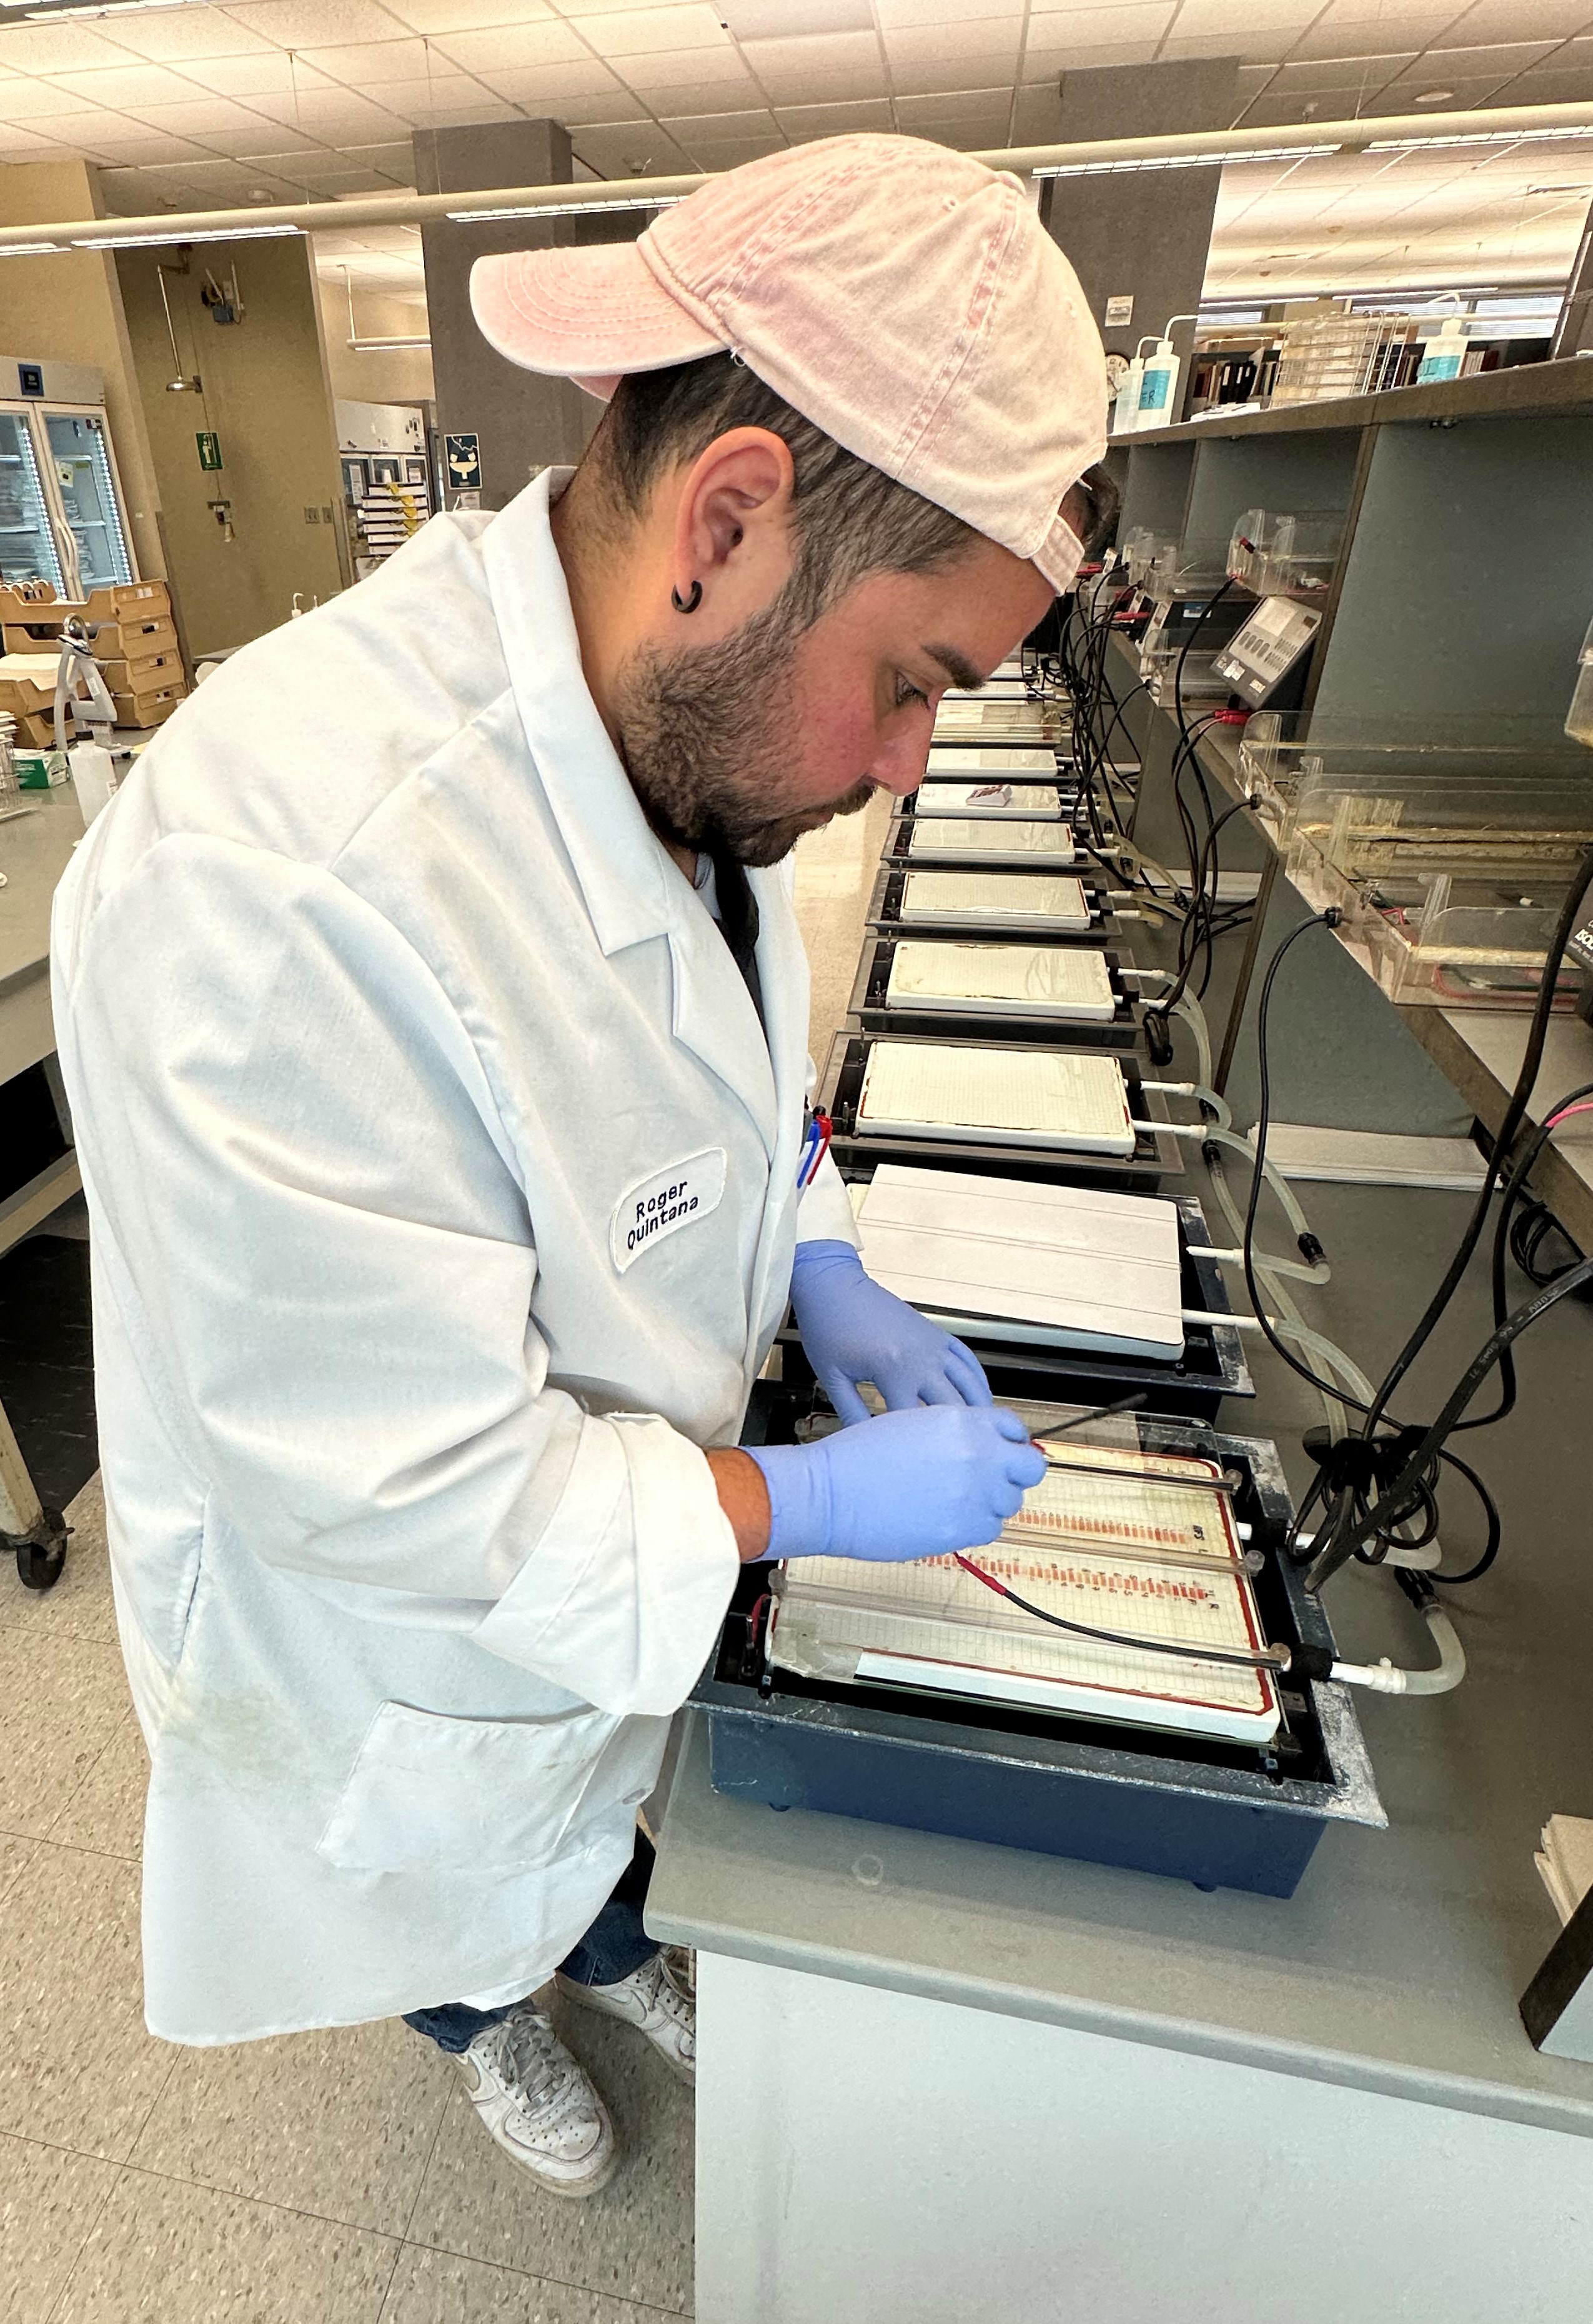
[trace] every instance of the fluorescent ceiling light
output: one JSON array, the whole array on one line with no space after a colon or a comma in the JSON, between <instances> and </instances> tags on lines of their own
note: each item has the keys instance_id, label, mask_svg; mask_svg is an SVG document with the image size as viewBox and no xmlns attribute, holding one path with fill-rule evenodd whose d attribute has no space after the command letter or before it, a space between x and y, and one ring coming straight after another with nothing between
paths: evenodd
<instances>
[{"instance_id":1,"label":"fluorescent ceiling light","mask_svg":"<svg viewBox=\"0 0 1593 2324\"><path fill-rule=\"evenodd\" d=\"M450 221L464 223L585 216L590 213L650 211L672 206L686 198L679 195L664 196L638 196L546 204L529 204L451 212L446 214Z\"/></svg>"},{"instance_id":2,"label":"fluorescent ceiling light","mask_svg":"<svg viewBox=\"0 0 1593 2324\"><path fill-rule=\"evenodd\" d=\"M54 253L59 253L66 249L68 245L49 242L38 243L0 244L0 257L6 257Z\"/></svg>"},{"instance_id":3,"label":"fluorescent ceiling light","mask_svg":"<svg viewBox=\"0 0 1593 2324\"><path fill-rule=\"evenodd\" d=\"M1037 179L1054 179L1298 160L1342 151L1339 144L1316 144L1253 149L1247 152L1218 151L1174 156L1157 156L1036 167L1031 174Z\"/></svg>"},{"instance_id":4,"label":"fluorescent ceiling light","mask_svg":"<svg viewBox=\"0 0 1593 2324\"><path fill-rule=\"evenodd\" d=\"M99 17L125 13L187 5L187 0L60 0L60 5L52 5L51 0L0 0L0 5L7 14L29 22L49 22L66 17Z\"/></svg>"},{"instance_id":5,"label":"fluorescent ceiling light","mask_svg":"<svg viewBox=\"0 0 1593 2324\"><path fill-rule=\"evenodd\" d=\"M1371 141L1365 150L1371 152L1481 145L1501 145L1593 138L1593 126L1573 125L1516 129L1513 131L1445 133Z\"/></svg>"},{"instance_id":6,"label":"fluorescent ceiling light","mask_svg":"<svg viewBox=\"0 0 1593 2324\"><path fill-rule=\"evenodd\" d=\"M75 239L70 247L81 250L157 248L180 244L230 242L241 239L275 238L299 235L301 230L295 226L281 224L249 226L214 229L179 227L165 233L138 233L89 236Z\"/></svg>"}]
</instances>

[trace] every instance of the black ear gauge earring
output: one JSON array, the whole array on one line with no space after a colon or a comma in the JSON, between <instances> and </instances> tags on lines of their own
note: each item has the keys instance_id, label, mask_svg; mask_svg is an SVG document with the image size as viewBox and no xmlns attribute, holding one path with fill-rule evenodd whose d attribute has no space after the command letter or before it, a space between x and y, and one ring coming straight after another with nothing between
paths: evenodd
<instances>
[{"instance_id":1,"label":"black ear gauge earring","mask_svg":"<svg viewBox=\"0 0 1593 2324\"><path fill-rule=\"evenodd\" d=\"M680 614L688 614L696 611L702 601L703 590L700 577L692 582L689 596L683 599L677 588L671 586L671 601L675 610Z\"/></svg>"}]
</instances>

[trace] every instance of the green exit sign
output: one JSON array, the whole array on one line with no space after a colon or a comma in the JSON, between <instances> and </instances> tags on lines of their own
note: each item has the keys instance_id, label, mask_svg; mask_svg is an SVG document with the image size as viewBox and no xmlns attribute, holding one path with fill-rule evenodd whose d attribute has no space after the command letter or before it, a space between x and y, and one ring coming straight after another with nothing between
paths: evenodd
<instances>
[{"instance_id":1,"label":"green exit sign","mask_svg":"<svg viewBox=\"0 0 1593 2324\"><path fill-rule=\"evenodd\" d=\"M207 431L198 431L196 436L199 466L202 471L210 472L222 470L223 463L218 434Z\"/></svg>"}]
</instances>

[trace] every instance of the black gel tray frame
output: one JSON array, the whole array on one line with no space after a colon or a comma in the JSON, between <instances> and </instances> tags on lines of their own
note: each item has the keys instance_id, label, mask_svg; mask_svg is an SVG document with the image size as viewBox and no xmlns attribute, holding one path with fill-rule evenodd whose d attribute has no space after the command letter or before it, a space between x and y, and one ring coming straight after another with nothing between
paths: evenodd
<instances>
[{"instance_id":1,"label":"black gel tray frame","mask_svg":"<svg viewBox=\"0 0 1593 2324\"><path fill-rule=\"evenodd\" d=\"M1165 1126L1170 1119L1159 1091L1143 1089L1137 1061L1130 1056L1117 1056L1124 1075L1128 1109L1137 1134L1134 1154L1120 1157L1074 1149L960 1139L952 1131L942 1137L858 1131L856 1119L869 1053L878 1038L912 1046L950 1047L981 1050L1042 1048L1054 1055L1065 1045L862 1032L843 1027L833 1037L815 1102L833 1123L832 1153L844 1173L886 1160L956 1170L993 1172L1054 1184L1099 1186L1110 1191L1158 1193L1165 1178L1182 1175L1185 1167L1178 1142ZM1082 1053L1100 1058L1100 1047Z\"/></svg>"},{"instance_id":2,"label":"black gel tray frame","mask_svg":"<svg viewBox=\"0 0 1593 2324\"><path fill-rule=\"evenodd\" d=\"M769 1570L743 1566L719 1642L689 1700L706 1715L714 1789L780 1811L796 1807L1186 1879L1204 1890L1224 1887L1288 1898L1330 1824L1386 1825L1349 1689L1332 1681L1290 1683L1284 1691L1285 1727L1268 1749L950 1698L802 1678L764 1666L758 1618ZM1270 1639L1333 1648L1326 1616L1280 1550L1293 1511L1275 1447L1267 1442L1143 1421L1134 1431L1142 1443L1214 1457L1236 1482L1235 1512L1266 1555L1255 1585L1264 1628ZM760 1383L743 1442L789 1441L802 1423L802 1406L782 1387ZM1018 1406L1034 1428L1052 1425L1068 1407Z\"/></svg>"},{"instance_id":3,"label":"black gel tray frame","mask_svg":"<svg viewBox=\"0 0 1593 2324\"><path fill-rule=\"evenodd\" d=\"M1144 1012L1137 985L1137 969L1131 954L1118 946L1106 949L1104 959L1116 1005L1110 1019L1091 1020L1066 1016L906 1008L888 1002L887 992L897 944L918 939L916 933L899 927L889 931L877 930L866 935L848 1008L849 1018L864 1031L894 1036L916 1033L942 1039L979 1036L1006 1042L1136 1051L1141 1047ZM990 934L970 941L1048 949L1069 939Z\"/></svg>"},{"instance_id":4,"label":"black gel tray frame","mask_svg":"<svg viewBox=\"0 0 1593 2324\"><path fill-rule=\"evenodd\" d=\"M902 895L908 867L882 858L864 918L867 930L934 939L1001 941L1027 940L1093 945L1121 943L1121 933L1107 905L1106 894L1098 876L1075 865L1054 876L1008 867L978 867L994 875L1025 879L1046 876L1073 877L1081 881L1091 918L1088 930L1046 929L1027 922L1004 922L984 917L932 922L902 919ZM913 866L914 871L946 870L959 877L956 867Z\"/></svg>"}]
</instances>

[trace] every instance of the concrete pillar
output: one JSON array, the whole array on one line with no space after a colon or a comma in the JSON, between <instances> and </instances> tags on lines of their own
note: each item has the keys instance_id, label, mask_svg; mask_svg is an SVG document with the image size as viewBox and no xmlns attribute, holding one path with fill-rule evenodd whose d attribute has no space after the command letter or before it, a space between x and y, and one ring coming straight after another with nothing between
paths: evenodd
<instances>
[{"instance_id":1,"label":"concrete pillar","mask_svg":"<svg viewBox=\"0 0 1593 2324\"><path fill-rule=\"evenodd\" d=\"M585 220L516 220L479 226L444 220L421 228L438 431L474 430L481 438L483 507L500 509L544 466L577 460L602 410L599 403L568 383L544 377L510 364L487 346L470 314L469 268L478 255L571 244L632 239L648 222L647 213L617 213ZM478 191L569 182L574 171L569 132L553 120L528 120L415 132L413 142L417 189L421 192Z\"/></svg>"},{"instance_id":2,"label":"concrete pillar","mask_svg":"<svg viewBox=\"0 0 1593 2324\"><path fill-rule=\"evenodd\" d=\"M1221 169L1211 166L1047 180L1041 217L1076 269L1109 351L1131 356L1141 336L1160 334L1170 318L1199 308ZM1239 108L1237 58L1216 58L1070 71L1062 75L1060 140L1067 142L1228 127ZM1108 325L1107 300L1132 298L1131 320ZM1192 325L1173 332L1179 353L1186 355L1192 339Z\"/></svg>"}]
</instances>

